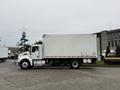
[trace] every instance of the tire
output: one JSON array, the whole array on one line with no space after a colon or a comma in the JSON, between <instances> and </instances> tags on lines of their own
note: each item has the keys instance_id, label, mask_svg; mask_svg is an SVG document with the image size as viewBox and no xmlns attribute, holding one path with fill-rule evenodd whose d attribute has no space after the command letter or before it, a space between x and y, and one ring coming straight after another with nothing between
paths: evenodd
<instances>
[{"instance_id":1,"label":"tire","mask_svg":"<svg viewBox=\"0 0 120 90\"><path fill-rule=\"evenodd\" d=\"M22 69L30 69L31 67L30 63L26 58L24 61L23 59L20 63L21 70Z\"/></svg>"},{"instance_id":2,"label":"tire","mask_svg":"<svg viewBox=\"0 0 120 90\"><path fill-rule=\"evenodd\" d=\"M1 59L1 62L4 62L4 59Z\"/></svg>"},{"instance_id":3,"label":"tire","mask_svg":"<svg viewBox=\"0 0 120 90\"><path fill-rule=\"evenodd\" d=\"M0 60L3 62L4 62L4 59Z\"/></svg>"},{"instance_id":4,"label":"tire","mask_svg":"<svg viewBox=\"0 0 120 90\"><path fill-rule=\"evenodd\" d=\"M78 60L72 60L70 64L72 69L76 69L80 67L80 61Z\"/></svg>"}]
</instances>

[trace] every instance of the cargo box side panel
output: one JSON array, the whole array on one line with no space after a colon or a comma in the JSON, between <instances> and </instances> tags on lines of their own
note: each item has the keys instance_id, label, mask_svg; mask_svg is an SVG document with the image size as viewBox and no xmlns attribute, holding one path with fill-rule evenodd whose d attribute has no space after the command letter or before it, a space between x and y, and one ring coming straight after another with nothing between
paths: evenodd
<instances>
[{"instance_id":1,"label":"cargo box side panel","mask_svg":"<svg viewBox=\"0 0 120 90\"><path fill-rule=\"evenodd\" d=\"M96 35L90 34L81 34L75 35L77 34L70 35L72 34L68 35L64 34L62 35L46 35L43 40L44 48L44 58L53 58L51 57L56 58L79 58L83 57L81 58L88 57L96 57L97 55L97 44Z\"/></svg>"},{"instance_id":2,"label":"cargo box side panel","mask_svg":"<svg viewBox=\"0 0 120 90\"><path fill-rule=\"evenodd\" d=\"M4 47L0 47L0 58L7 58L8 56L8 48Z\"/></svg>"}]
</instances>

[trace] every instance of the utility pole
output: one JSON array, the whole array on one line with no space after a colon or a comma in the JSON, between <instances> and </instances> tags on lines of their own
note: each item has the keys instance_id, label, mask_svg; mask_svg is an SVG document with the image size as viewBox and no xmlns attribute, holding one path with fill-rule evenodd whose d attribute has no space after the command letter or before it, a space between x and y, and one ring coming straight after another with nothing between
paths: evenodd
<instances>
[{"instance_id":1,"label":"utility pole","mask_svg":"<svg viewBox=\"0 0 120 90\"><path fill-rule=\"evenodd\" d=\"M111 28L111 24L110 23L108 29L110 32Z\"/></svg>"}]
</instances>

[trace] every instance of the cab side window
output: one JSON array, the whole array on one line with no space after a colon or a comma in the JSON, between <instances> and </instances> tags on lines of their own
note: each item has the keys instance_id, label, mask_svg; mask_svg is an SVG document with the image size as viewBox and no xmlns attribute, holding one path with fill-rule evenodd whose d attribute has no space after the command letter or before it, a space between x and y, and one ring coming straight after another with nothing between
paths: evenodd
<instances>
[{"instance_id":1,"label":"cab side window","mask_svg":"<svg viewBox=\"0 0 120 90\"><path fill-rule=\"evenodd\" d=\"M32 52L35 52L39 50L38 46L34 46L32 49Z\"/></svg>"}]
</instances>

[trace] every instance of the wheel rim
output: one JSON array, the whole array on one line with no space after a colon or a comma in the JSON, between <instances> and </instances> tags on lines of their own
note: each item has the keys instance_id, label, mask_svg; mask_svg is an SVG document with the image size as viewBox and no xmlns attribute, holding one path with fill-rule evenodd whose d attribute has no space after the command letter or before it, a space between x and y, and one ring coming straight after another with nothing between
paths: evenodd
<instances>
[{"instance_id":1,"label":"wheel rim","mask_svg":"<svg viewBox=\"0 0 120 90\"><path fill-rule=\"evenodd\" d=\"M23 68L28 68L28 62L23 62L22 65Z\"/></svg>"},{"instance_id":2,"label":"wheel rim","mask_svg":"<svg viewBox=\"0 0 120 90\"><path fill-rule=\"evenodd\" d=\"M73 62L72 65L73 67L77 68L79 66L78 62Z\"/></svg>"}]
</instances>

